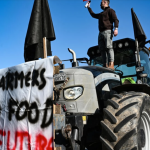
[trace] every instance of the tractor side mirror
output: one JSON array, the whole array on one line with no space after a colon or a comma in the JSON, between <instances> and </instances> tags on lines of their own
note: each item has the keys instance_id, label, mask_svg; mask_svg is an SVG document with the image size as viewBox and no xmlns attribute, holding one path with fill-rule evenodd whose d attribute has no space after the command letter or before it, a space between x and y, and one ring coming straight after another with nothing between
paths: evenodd
<instances>
[{"instance_id":1,"label":"tractor side mirror","mask_svg":"<svg viewBox=\"0 0 150 150\"><path fill-rule=\"evenodd\" d=\"M141 72L144 71L144 67L142 65L141 67L137 67L136 70L137 72Z\"/></svg>"}]
</instances>

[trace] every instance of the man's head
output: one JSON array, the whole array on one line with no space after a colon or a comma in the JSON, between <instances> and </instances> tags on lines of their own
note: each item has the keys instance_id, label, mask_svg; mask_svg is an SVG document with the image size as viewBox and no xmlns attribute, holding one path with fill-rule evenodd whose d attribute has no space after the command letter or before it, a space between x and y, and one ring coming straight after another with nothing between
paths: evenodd
<instances>
[{"instance_id":1,"label":"man's head","mask_svg":"<svg viewBox=\"0 0 150 150\"><path fill-rule=\"evenodd\" d=\"M102 7L100 8L104 10L106 6L107 7L108 7L110 2L109 0L102 0L100 6Z\"/></svg>"}]
</instances>

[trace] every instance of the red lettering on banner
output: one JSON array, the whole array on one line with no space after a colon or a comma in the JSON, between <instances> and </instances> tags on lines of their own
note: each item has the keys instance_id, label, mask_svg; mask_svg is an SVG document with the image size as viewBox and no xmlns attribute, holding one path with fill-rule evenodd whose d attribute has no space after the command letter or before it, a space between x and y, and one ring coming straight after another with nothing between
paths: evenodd
<instances>
[{"instance_id":1,"label":"red lettering on banner","mask_svg":"<svg viewBox=\"0 0 150 150\"><path fill-rule=\"evenodd\" d=\"M17 131L16 133L16 137L15 137L17 140L17 137L20 137L20 150L23 150L23 140L26 136L27 137L28 145L28 150L30 150L30 147L29 142L30 144L29 137L29 133L27 132L22 131L20 132ZM15 139L15 141L16 141L16 140ZM17 143L16 142L16 144L17 144Z\"/></svg>"},{"instance_id":2,"label":"red lettering on banner","mask_svg":"<svg viewBox=\"0 0 150 150\"><path fill-rule=\"evenodd\" d=\"M19 139L20 146L20 150L23 150L23 140L26 136L27 137L28 145L28 150L30 150L30 143L29 145L30 141L30 136L28 132L22 131L18 132L20 131L16 131L15 136L15 146L14 144L13 149L11 149L9 148L10 138L10 131L8 131L7 144L7 150L15 150L17 145L17 140L19 137L20 141Z\"/></svg>"},{"instance_id":3,"label":"red lettering on banner","mask_svg":"<svg viewBox=\"0 0 150 150\"><path fill-rule=\"evenodd\" d=\"M25 150L30 150L30 144L31 138L28 132L26 131L16 131L15 133L14 144L10 149L10 145L13 145L11 144L10 143L11 132L9 130L7 133L7 148L5 149L10 150L24 150L23 147L24 149L23 145L23 141L24 143L25 139L27 140L28 144L27 148ZM52 136L48 141L45 136L41 134L39 134L35 137L36 139L36 150L53 150L53 144L52 146L53 140ZM6 131L2 130L0 130L0 135L2 136L6 136ZM3 144L1 140L0 143L1 146Z\"/></svg>"},{"instance_id":4,"label":"red lettering on banner","mask_svg":"<svg viewBox=\"0 0 150 150\"><path fill-rule=\"evenodd\" d=\"M6 134L7 133L3 130L0 130L0 135L5 136Z\"/></svg>"},{"instance_id":5,"label":"red lettering on banner","mask_svg":"<svg viewBox=\"0 0 150 150\"><path fill-rule=\"evenodd\" d=\"M6 134L7 133L3 130L0 130L0 135L5 136ZM0 141L0 145L2 145L2 141Z\"/></svg>"},{"instance_id":6,"label":"red lettering on banner","mask_svg":"<svg viewBox=\"0 0 150 150\"><path fill-rule=\"evenodd\" d=\"M48 145L46 149L47 150L53 150L52 141L53 143L53 138L50 138L49 143L48 141Z\"/></svg>"},{"instance_id":7,"label":"red lettering on banner","mask_svg":"<svg viewBox=\"0 0 150 150\"><path fill-rule=\"evenodd\" d=\"M10 138L10 131L8 131L7 142L7 150L15 150L16 148L17 138L15 134L15 146L14 144L13 149L11 149L9 148Z\"/></svg>"},{"instance_id":8,"label":"red lettering on banner","mask_svg":"<svg viewBox=\"0 0 150 150\"><path fill-rule=\"evenodd\" d=\"M46 150L53 150L52 143L52 138L50 138L50 139L47 143L47 140L43 135L39 134L36 136L36 150L45 150L46 147ZM47 145L48 142L48 147Z\"/></svg>"}]
</instances>

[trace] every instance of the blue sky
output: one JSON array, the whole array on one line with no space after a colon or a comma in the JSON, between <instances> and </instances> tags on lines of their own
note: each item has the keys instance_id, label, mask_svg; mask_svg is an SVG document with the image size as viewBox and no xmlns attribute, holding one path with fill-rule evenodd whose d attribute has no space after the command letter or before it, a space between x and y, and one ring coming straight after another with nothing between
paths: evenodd
<instances>
[{"instance_id":1,"label":"blue sky","mask_svg":"<svg viewBox=\"0 0 150 150\"><path fill-rule=\"evenodd\" d=\"M87 51L89 47L97 45L98 29L98 20L91 17L87 9L84 7L85 3L83 0L48 0L56 36L56 40L51 42L52 54L58 56L61 60L73 58L69 52L68 52L67 48L73 49L76 53L77 57L87 57ZM29 21L34 1L35 0L0 0L0 53L0 69L16 65L24 62L24 56L23 58L24 50L24 43ZM116 11L117 16L119 20L119 35L112 40L116 40L129 37L130 38L134 38L131 13L132 6L139 19L147 36L147 40L150 40L150 0L110 0L110 7ZM100 0L92 0L91 5L92 10L96 13L103 11L100 8ZM70 67L70 63L66 63L66 67ZM145 46L150 47L150 43Z\"/></svg>"}]
</instances>

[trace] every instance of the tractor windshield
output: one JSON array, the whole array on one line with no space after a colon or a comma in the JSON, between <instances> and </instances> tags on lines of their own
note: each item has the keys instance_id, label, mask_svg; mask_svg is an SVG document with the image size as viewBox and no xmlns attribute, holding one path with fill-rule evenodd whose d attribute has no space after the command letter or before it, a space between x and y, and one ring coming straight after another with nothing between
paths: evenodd
<instances>
[{"instance_id":1,"label":"tractor windshield","mask_svg":"<svg viewBox=\"0 0 150 150\"><path fill-rule=\"evenodd\" d=\"M130 76L130 77L132 76L136 81L136 66L134 65L136 65L135 61L136 63L135 54L135 50L131 48L125 48L123 49L116 49L114 53L115 53L115 71L118 72L118 71L123 72L123 77ZM91 65L94 66L102 66L102 56L98 56L91 58Z\"/></svg>"}]
</instances>

